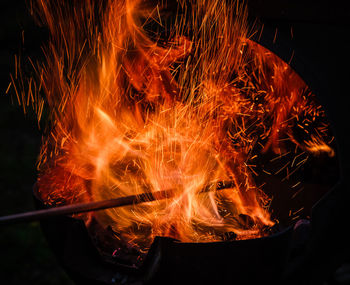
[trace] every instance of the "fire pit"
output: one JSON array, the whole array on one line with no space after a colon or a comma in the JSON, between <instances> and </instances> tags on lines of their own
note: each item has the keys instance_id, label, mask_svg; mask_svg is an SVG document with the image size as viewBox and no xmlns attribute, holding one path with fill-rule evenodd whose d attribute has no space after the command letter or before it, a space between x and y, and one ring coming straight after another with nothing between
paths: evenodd
<instances>
[{"instance_id":1,"label":"fire pit","mask_svg":"<svg viewBox=\"0 0 350 285\"><path fill-rule=\"evenodd\" d=\"M89 0L83 7L78 4L37 3L37 15L48 27L52 37L46 51L46 63L37 67L40 95L33 104L40 119L44 102L51 112L45 141L42 147L39 166L40 174L34 192L38 207L43 208L143 195L154 197L115 208L82 214L77 211L73 217L61 217L41 223L49 242L69 274L77 283L116 284L193 284L275 282L290 275L299 250L305 246L312 206L334 185L337 178L337 163L334 139L322 107L308 86L288 64L260 44L258 33L249 33L246 10L240 3L230 5L213 1L164 6L145 1L106 1L101 4ZM160 199L153 195L161 191L167 194ZM33 88L28 95L33 97ZM229 186L217 187L221 183Z\"/></svg>"},{"instance_id":2,"label":"fire pit","mask_svg":"<svg viewBox=\"0 0 350 285\"><path fill-rule=\"evenodd\" d=\"M235 282L242 284L252 284L252 282L279 282L283 278L289 254L293 231L291 227L272 235L263 238L238 241L231 241L207 243L185 243L166 237L156 237L142 265L138 268L132 264L127 264L116 255L102 255L96 248L96 242L90 237L84 224L81 220L68 217L59 217L53 221L42 222L42 228L50 245L63 267L75 283L80 284L213 284L219 282L223 284L228 284Z\"/></svg>"}]
</instances>

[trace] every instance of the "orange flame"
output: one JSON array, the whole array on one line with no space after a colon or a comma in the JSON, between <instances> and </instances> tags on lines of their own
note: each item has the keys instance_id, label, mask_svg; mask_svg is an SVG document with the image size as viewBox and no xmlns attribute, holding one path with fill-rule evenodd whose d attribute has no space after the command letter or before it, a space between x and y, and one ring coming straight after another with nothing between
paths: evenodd
<instances>
[{"instance_id":1,"label":"orange flame","mask_svg":"<svg viewBox=\"0 0 350 285\"><path fill-rule=\"evenodd\" d=\"M241 239L263 236L265 228L273 225L268 208L270 199L254 181L255 171L254 159L267 153L283 154L291 144L307 151L313 151L311 142L324 141L320 136L306 143L294 134L300 117L322 118L322 114L301 78L285 63L272 53L249 39L246 10L240 2L229 5L224 1L192 1L190 6L179 0L177 16L171 15L165 6L139 0L80 1L70 5L57 4L53 1L39 1L32 9L50 31L51 41L45 50L46 64L35 67L40 80L37 89L43 93L50 112L50 125L47 137L42 146L40 161L39 193L48 204L70 203L121 197L140 193L171 189L175 194L173 198L126 207L106 210L83 216L88 224L92 217L104 226L110 226L117 237L141 249L147 248L156 235L173 237L182 241L197 242L222 240L223 233L233 232ZM225 190L199 193L209 185L226 180L232 181L234 186ZM327 152L332 153L328 145Z\"/></svg>"}]
</instances>

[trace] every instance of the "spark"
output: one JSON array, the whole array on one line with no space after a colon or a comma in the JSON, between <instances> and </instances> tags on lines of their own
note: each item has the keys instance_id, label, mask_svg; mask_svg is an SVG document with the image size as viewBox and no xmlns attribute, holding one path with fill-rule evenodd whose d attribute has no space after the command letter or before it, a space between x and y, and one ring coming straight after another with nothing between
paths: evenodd
<instances>
[{"instance_id":1,"label":"spark","mask_svg":"<svg viewBox=\"0 0 350 285\"><path fill-rule=\"evenodd\" d=\"M262 173L277 177L284 169L288 174L281 182L295 174L311 155L323 153L334 156L328 135L328 124L323 124L324 114L304 82L287 63L251 39L252 34L262 35L263 29L248 32L247 9L240 0L232 6L223 1L193 1L190 16L185 13L169 16L174 25L168 24L161 6L138 0L121 1L108 0L105 6L96 1L87 0L84 6L72 2L72 9L59 1L37 1L33 12L47 26L51 36L48 45L43 48L45 61L40 63L30 62L36 75L24 80L18 67L6 92L12 87L23 110L32 105L40 122L44 109L48 110L47 134L43 142L39 159L39 193L48 204L81 202L154 192L160 189L174 189L174 197L130 207L114 209L94 213L94 218L106 227L111 226L119 238L145 252L156 235L167 235L185 241L203 242L221 240L224 232L235 232L238 240L267 235L264 228L274 225L270 207L272 199L263 192L263 186L257 187L255 180ZM197 195L199 189L221 180L234 181L233 186L219 193L204 193ZM248 228L237 223L240 213L252 219L253 225ZM187 9L186 3L180 1L178 9ZM15 57L16 67L21 65L20 59ZM300 181L291 188L304 184ZM278 38L276 29L273 42ZM92 217L86 217L87 225ZM146 233L139 233L144 227ZM292 199L301 191L297 190Z\"/></svg>"}]
</instances>

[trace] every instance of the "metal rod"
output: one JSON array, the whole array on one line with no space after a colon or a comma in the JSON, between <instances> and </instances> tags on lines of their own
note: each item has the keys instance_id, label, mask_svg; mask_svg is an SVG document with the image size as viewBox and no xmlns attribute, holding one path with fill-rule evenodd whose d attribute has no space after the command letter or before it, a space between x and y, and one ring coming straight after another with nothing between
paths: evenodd
<instances>
[{"instance_id":1,"label":"metal rod","mask_svg":"<svg viewBox=\"0 0 350 285\"><path fill-rule=\"evenodd\" d=\"M0 217L0 225L5 225L42 220L64 215L69 215L112 208L134 205L146 202L150 202L170 198L174 196L174 190L163 190L160 191L145 193L118 198L93 202L72 204L68 205L55 207L47 209L32 211L16 214ZM214 190L221 190L234 187L232 181L221 181L207 186L198 193L202 193Z\"/></svg>"}]
</instances>

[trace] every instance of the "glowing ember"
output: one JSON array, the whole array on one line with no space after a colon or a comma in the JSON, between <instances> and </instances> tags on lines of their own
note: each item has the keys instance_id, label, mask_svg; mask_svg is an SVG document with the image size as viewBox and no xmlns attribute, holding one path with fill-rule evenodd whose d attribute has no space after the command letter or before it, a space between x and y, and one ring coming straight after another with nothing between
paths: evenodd
<instances>
[{"instance_id":1,"label":"glowing ember","mask_svg":"<svg viewBox=\"0 0 350 285\"><path fill-rule=\"evenodd\" d=\"M69 203L99 200L170 189L175 195L171 198L128 207L112 209L81 216L88 226L94 219L106 229L108 225L116 240L140 250L147 250L155 236L168 236L187 242L222 241L228 232L233 232L238 240L268 235L267 229L275 224L269 213L270 197L264 193L262 183L258 185L255 178L262 174L278 176L287 169L286 180L298 170L297 166L308 161L302 154L317 155L324 153L334 157L334 150L328 145L331 141L324 119L324 113L303 81L286 63L264 48L249 39L245 7L237 2L228 6L225 1L194 1L190 6L179 0L176 17L166 6L156 5L151 1L131 0L76 1L69 5L54 1L39 1L33 8L37 16L49 28L51 39L45 51L46 63L35 68L39 79L31 82L29 96L22 100L33 99L40 120L44 101L50 113L48 133L43 144L40 159L39 193L47 204ZM224 190L205 192L201 190L219 181L232 181L232 187ZM277 168L271 164L277 160L281 161ZM297 157L305 159L295 161Z\"/></svg>"}]
</instances>

